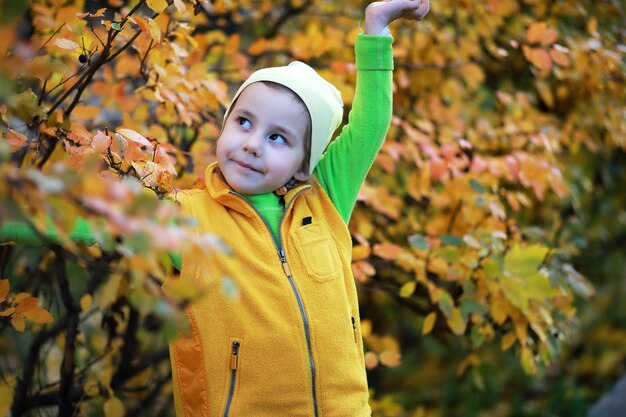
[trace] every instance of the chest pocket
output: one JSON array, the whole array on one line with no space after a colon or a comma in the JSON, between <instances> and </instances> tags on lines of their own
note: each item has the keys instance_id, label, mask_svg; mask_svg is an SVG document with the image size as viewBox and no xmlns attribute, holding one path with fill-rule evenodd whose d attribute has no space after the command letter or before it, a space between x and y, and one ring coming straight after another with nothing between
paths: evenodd
<instances>
[{"instance_id":1,"label":"chest pocket","mask_svg":"<svg viewBox=\"0 0 626 417\"><path fill-rule=\"evenodd\" d=\"M292 233L292 237L294 241L297 252L308 273L318 282L325 282L336 278L341 275L341 264L338 251L335 243L326 225L319 223L313 223L295 229Z\"/></svg>"}]
</instances>

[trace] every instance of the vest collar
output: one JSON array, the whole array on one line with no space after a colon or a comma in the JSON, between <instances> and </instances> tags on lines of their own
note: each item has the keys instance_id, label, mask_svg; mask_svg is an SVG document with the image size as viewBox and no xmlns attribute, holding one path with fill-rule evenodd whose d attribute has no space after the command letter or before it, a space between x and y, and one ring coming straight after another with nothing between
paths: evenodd
<instances>
[{"instance_id":1,"label":"vest collar","mask_svg":"<svg viewBox=\"0 0 626 417\"><path fill-rule=\"evenodd\" d=\"M254 214L255 211L251 204L240 194L232 190L219 170L217 162L213 162L206 167L205 174L205 185L210 196L215 200L228 207L245 214ZM313 187L308 184L304 184L288 191L284 198L286 208L290 206L293 200L303 191Z\"/></svg>"}]
</instances>

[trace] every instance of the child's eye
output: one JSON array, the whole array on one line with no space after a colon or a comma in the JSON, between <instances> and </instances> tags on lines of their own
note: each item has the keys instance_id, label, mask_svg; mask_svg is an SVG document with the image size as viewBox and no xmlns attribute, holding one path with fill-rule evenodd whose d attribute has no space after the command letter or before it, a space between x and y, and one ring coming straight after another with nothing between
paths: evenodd
<instances>
[{"instance_id":1,"label":"child's eye","mask_svg":"<svg viewBox=\"0 0 626 417\"><path fill-rule=\"evenodd\" d=\"M237 123L241 126L245 128L250 128L251 126L251 122L247 119L244 117L238 117L237 119Z\"/></svg>"},{"instance_id":2,"label":"child's eye","mask_svg":"<svg viewBox=\"0 0 626 417\"><path fill-rule=\"evenodd\" d=\"M271 134L269 137L270 140L276 143L285 144L287 144L288 143L286 138L283 136L279 134Z\"/></svg>"}]
</instances>

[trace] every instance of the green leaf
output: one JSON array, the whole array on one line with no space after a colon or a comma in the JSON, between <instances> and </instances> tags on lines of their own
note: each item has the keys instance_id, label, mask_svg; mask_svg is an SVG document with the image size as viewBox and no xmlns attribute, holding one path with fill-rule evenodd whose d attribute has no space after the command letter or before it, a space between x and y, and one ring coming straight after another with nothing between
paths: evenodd
<instances>
[{"instance_id":1,"label":"green leaf","mask_svg":"<svg viewBox=\"0 0 626 417\"><path fill-rule=\"evenodd\" d=\"M478 193L482 193L486 190L485 189L482 184L481 184L477 181L474 179L470 179L470 181L469 182L473 190Z\"/></svg>"},{"instance_id":2,"label":"green leaf","mask_svg":"<svg viewBox=\"0 0 626 417\"><path fill-rule=\"evenodd\" d=\"M450 246L459 246L463 244L463 239L460 237L455 235L447 234L449 235L444 235L440 237L440 241L445 245Z\"/></svg>"},{"instance_id":3,"label":"green leaf","mask_svg":"<svg viewBox=\"0 0 626 417\"><path fill-rule=\"evenodd\" d=\"M439 294L438 304L440 309L444 315L448 318L452 315L454 308L454 302L452 298L448 292L440 289Z\"/></svg>"},{"instance_id":4,"label":"green leaf","mask_svg":"<svg viewBox=\"0 0 626 417\"><path fill-rule=\"evenodd\" d=\"M504 261L504 269L511 274L518 276L526 276L537 272L550 248L536 244L524 247L520 245L513 246L506 255Z\"/></svg>"},{"instance_id":5,"label":"green leaf","mask_svg":"<svg viewBox=\"0 0 626 417\"><path fill-rule=\"evenodd\" d=\"M440 256L446 261L451 263L453 262L457 262L460 258L460 254L458 250L453 248L444 248L439 251L438 251Z\"/></svg>"},{"instance_id":6,"label":"green leaf","mask_svg":"<svg viewBox=\"0 0 626 417\"><path fill-rule=\"evenodd\" d=\"M121 24L117 22L113 22L111 25L111 28L117 31L122 31Z\"/></svg>"},{"instance_id":7,"label":"green leaf","mask_svg":"<svg viewBox=\"0 0 626 417\"><path fill-rule=\"evenodd\" d=\"M35 117L42 117L46 114L39 105L38 98L32 90L31 88L21 93L9 97L8 102L8 106L9 112L28 124L32 122Z\"/></svg>"},{"instance_id":8,"label":"green leaf","mask_svg":"<svg viewBox=\"0 0 626 417\"><path fill-rule=\"evenodd\" d=\"M423 235L419 234L414 234L409 237L409 243L414 247L419 250L425 250L429 248L429 242L425 239Z\"/></svg>"}]
</instances>

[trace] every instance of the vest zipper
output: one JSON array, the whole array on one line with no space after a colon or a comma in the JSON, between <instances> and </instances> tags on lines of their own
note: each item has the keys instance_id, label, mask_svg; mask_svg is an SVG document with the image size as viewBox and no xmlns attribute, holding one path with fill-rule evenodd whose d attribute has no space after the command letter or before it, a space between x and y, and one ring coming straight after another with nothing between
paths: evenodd
<instances>
[{"instance_id":1,"label":"vest zipper","mask_svg":"<svg viewBox=\"0 0 626 417\"><path fill-rule=\"evenodd\" d=\"M230 407L233 399L234 392L236 379L236 375L238 363L238 357L240 345L240 341L233 341L230 361L231 375L230 385L228 398L224 413L224 417L228 417Z\"/></svg>"},{"instance_id":2,"label":"vest zipper","mask_svg":"<svg viewBox=\"0 0 626 417\"><path fill-rule=\"evenodd\" d=\"M315 368L312 351L310 336L309 324L299 291L291 275L291 272L286 260L286 256L283 248L283 244L281 232L281 227L288 210L292 203L301 193L310 188L305 188L298 191L286 205L282 216L279 223L279 228L278 232L279 242L275 240L270 227L267 222L260 213L246 197L234 191L230 191L230 193L239 197L249 204L252 209L256 212L265 225L271 237L280 260L285 274L288 280L297 301L303 323L307 345L310 369L311 373L312 393L312 397L314 412L314 417L318 417L318 411L315 384Z\"/></svg>"}]
</instances>

